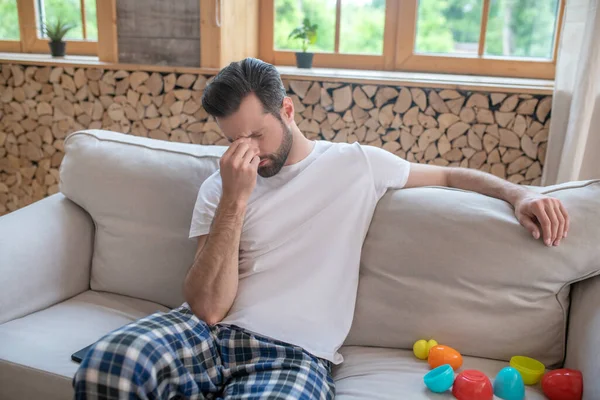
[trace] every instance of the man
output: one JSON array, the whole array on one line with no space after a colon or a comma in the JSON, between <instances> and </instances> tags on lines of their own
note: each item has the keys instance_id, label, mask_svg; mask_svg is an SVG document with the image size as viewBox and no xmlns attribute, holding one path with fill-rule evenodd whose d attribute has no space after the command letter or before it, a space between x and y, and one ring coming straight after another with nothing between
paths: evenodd
<instances>
[{"instance_id":1,"label":"man","mask_svg":"<svg viewBox=\"0 0 600 400\"><path fill-rule=\"evenodd\" d=\"M351 326L357 292L360 251L377 202L389 188L405 188L435 185L456 187L503 199L514 206L516 217L535 239L542 238L547 246L558 246L569 230L569 218L560 201L533 192L483 172L410 163L382 149L371 146L307 140L294 122L294 107L275 68L257 59L246 59L224 68L206 88L202 100L205 110L215 118L231 145L220 160L220 168L200 186L189 237L198 237L198 251L183 286L186 303L171 312L155 314L117 330L96 343L74 378L76 397L203 398L262 399L333 399L335 391L330 369L343 360L338 351Z\"/></svg>"}]
</instances>

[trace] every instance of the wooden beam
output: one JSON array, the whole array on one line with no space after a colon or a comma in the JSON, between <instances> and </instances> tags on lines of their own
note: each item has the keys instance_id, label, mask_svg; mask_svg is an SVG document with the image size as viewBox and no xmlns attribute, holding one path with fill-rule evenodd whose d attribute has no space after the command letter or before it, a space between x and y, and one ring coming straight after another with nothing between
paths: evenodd
<instances>
[{"instance_id":1,"label":"wooden beam","mask_svg":"<svg viewBox=\"0 0 600 400\"><path fill-rule=\"evenodd\" d=\"M393 70L394 68L396 44L397 38L398 12L398 0L386 0L384 33L383 44L384 70Z\"/></svg>"},{"instance_id":2,"label":"wooden beam","mask_svg":"<svg viewBox=\"0 0 600 400\"><path fill-rule=\"evenodd\" d=\"M221 28L217 26L216 19L217 6L216 3L221 0L200 0L200 64L201 68L221 68Z\"/></svg>"},{"instance_id":3,"label":"wooden beam","mask_svg":"<svg viewBox=\"0 0 600 400\"><path fill-rule=\"evenodd\" d=\"M533 61L525 59L504 59L493 57L481 57L473 56L469 57L459 56L448 56L415 54L409 57L399 65L398 69L404 71L412 71L438 73L459 74L469 74L489 76L544 79L554 79L555 67L553 61Z\"/></svg>"},{"instance_id":4,"label":"wooden beam","mask_svg":"<svg viewBox=\"0 0 600 400\"><path fill-rule=\"evenodd\" d=\"M275 19L274 0L260 0L259 7L259 58L266 62L273 64L274 62L274 27Z\"/></svg>"},{"instance_id":5,"label":"wooden beam","mask_svg":"<svg viewBox=\"0 0 600 400\"><path fill-rule=\"evenodd\" d=\"M86 40L87 38L86 20L85 9L85 0L80 0L81 19L82 23L82 29L83 39Z\"/></svg>"},{"instance_id":6,"label":"wooden beam","mask_svg":"<svg viewBox=\"0 0 600 400\"><path fill-rule=\"evenodd\" d=\"M260 0L252 0L247 2L248 12L246 18L246 30L247 34L245 35L246 41L245 57L253 57L258 58L259 56L260 28L259 30L260 18Z\"/></svg>"},{"instance_id":7,"label":"wooden beam","mask_svg":"<svg viewBox=\"0 0 600 400\"><path fill-rule=\"evenodd\" d=\"M565 10L566 0L560 0L555 33L554 41L554 45L552 59L556 65L558 49L560 41L562 29L564 22L564 14Z\"/></svg>"},{"instance_id":8,"label":"wooden beam","mask_svg":"<svg viewBox=\"0 0 600 400\"><path fill-rule=\"evenodd\" d=\"M340 35L341 13L341 0L336 0L336 15L335 32L335 36L334 53L339 53Z\"/></svg>"},{"instance_id":9,"label":"wooden beam","mask_svg":"<svg viewBox=\"0 0 600 400\"><path fill-rule=\"evenodd\" d=\"M479 38L479 43L478 54L480 57L484 54L485 48L486 37L487 29L487 25L489 17L490 0L484 0L482 11L481 22L481 26Z\"/></svg>"},{"instance_id":10,"label":"wooden beam","mask_svg":"<svg viewBox=\"0 0 600 400\"><path fill-rule=\"evenodd\" d=\"M118 63L118 44L116 14L116 0L102 0L96 2L97 8L98 39L96 53L100 61L114 63Z\"/></svg>"},{"instance_id":11,"label":"wooden beam","mask_svg":"<svg viewBox=\"0 0 600 400\"><path fill-rule=\"evenodd\" d=\"M402 62L413 55L415 46L417 14L418 8L418 0L398 0L399 4L397 12L397 37L395 63L396 70Z\"/></svg>"},{"instance_id":12,"label":"wooden beam","mask_svg":"<svg viewBox=\"0 0 600 400\"><path fill-rule=\"evenodd\" d=\"M316 66L330 68L347 68L351 65L353 69L376 70L382 70L384 66L384 57L377 55L366 55L344 54L328 53L314 52L314 65ZM289 66L296 65L295 51L274 51L274 64L278 66L289 65Z\"/></svg>"},{"instance_id":13,"label":"wooden beam","mask_svg":"<svg viewBox=\"0 0 600 400\"><path fill-rule=\"evenodd\" d=\"M38 30L37 25L35 0L17 0L17 6L19 19L21 47L23 52L30 52L34 51L33 48L38 40ZM47 46L45 51L48 51Z\"/></svg>"},{"instance_id":14,"label":"wooden beam","mask_svg":"<svg viewBox=\"0 0 600 400\"><path fill-rule=\"evenodd\" d=\"M13 52L17 53L22 51L21 48L21 42L17 40L0 40L0 51L5 52Z\"/></svg>"},{"instance_id":15,"label":"wooden beam","mask_svg":"<svg viewBox=\"0 0 600 400\"><path fill-rule=\"evenodd\" d=\"M259 0L220 0L223 7L222 15L227 17L222 19L220 39L221 46L220 51L220 69L232 62L241 60L247 57L258 57L258 26L259 14L258 10L259 4Z\"/></svg>"},{"instance_id":16,"label":"wooden beam","mask_svg":"<svg viewBox=\"0 0 600 400\"><path fill-rule=\"evenodd\" d=\"M85 55L96 56L98 53L98 42L92 41L70 40L66 42L66 54L71 55ZM29 53L40 53L45 54L50 52L49 45L48 46L49 41L46 39L36 39L33 43L29 45Z\"/></svg>"}]
</instances>

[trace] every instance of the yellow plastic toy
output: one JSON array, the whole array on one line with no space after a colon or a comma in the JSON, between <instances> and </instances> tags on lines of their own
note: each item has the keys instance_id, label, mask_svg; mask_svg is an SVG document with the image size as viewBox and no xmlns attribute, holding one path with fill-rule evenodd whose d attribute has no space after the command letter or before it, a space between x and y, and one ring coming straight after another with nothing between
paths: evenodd
<instances>
[{"instance_id":1,"label":"yellow plastic toy","mask_svg":"<svg viewBox=\"0 0 600 400\"><path fill-rule=\"evenodd\" d=\"M415 342L413 346L413 351L416 357L421 360L425 360L428 358L429 352L431 348L438 345L437 341L431 339L428 341L422 339Z\"/></svg>"},{"instance_id":2,"label":"yellow plastic toy","mask_svg":"<svg viewBox=\"0 0 600 400\"><path fill-rule=\"evenodd\" d=\"M523 356L513 356L510 361L510 366L516 369L521 375L526 386L527 385L534 385L538 383L544 373L545 369L544 364L532 358Z\"/></svg>"}]
</instances>

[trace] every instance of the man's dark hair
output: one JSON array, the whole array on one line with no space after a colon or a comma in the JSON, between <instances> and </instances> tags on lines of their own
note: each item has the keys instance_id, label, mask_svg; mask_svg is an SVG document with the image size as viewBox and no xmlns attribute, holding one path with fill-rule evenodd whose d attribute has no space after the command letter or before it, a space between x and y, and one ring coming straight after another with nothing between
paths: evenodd
<instances>
[{"instance_id":1,"label":"man's dark hair","mask_svg":"<svg viewBox=\"0 0 600 400\"><path fill-rule=\"evenodd\" d=\"M202 98L202 105L209 114L215 117L227 117L234 113L238 110L243 99L251 93L255 94L263 105L265 113L269 113L280 119L280 111L286 92L278 72L274 66L255 58L247 58L240 61L231 63L220 71L205 89Z\"/></svg>"}]
</instances>

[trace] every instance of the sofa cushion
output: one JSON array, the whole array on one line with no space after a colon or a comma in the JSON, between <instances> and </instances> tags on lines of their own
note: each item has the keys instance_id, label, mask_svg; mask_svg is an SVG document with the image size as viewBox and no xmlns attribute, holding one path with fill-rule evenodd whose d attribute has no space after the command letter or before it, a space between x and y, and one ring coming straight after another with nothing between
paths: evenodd
<instances>
[{"instance_id":1,"label":"sofa cushion","mask_svg":"<svg viewBox=\"0 0 600 400\"><path fill-rule=\"evenodd\" d=\"M450 390L440 395L427 390L423 382L423 377L430 369L427 362L418 360L413 356L412 351L354 346L343 346L340 351L345 360L341 365L334 367L333 374L336 385L336 400L391 400L408 399L412 400L429 399L454 399ZM464 362L462 367L458 372L468 369L476 369L486 374L493 383L495 377L500 370L509 364L505 362L469 357L464 357ZM526 400L545 399L539 385L526 387Z\"/></svg>"},{"instance_id":2,"label":"sofa cushion","mask_svg":"<svg viewBox=\"0 0 600 400\"><path fill-rule=\"evenodd\" d=\"M410 349L415 340L431 338L453 347L467 355L508 361L512 355L526 355L537 358L548 366L557 366L564 360L570 284L600 272L600 180L545 187L542 191L562 201L571 216L571 227L567 238L557 247L546 247L541 240L535 240L516 220L512 207L504 201L467 191L435 187L407 189L388 192L379 202L363 247L357 303L352 328L345 344Z\"/></svg>"},{"instance_id":3,"label":"sofa cushion","mask_svg":"<svg viewBox=\"0 0 600 400\"><path fill-rule=\"evenodd\" d=\"M72 133L65 141L65 156L60 169L60 190L70 199L86 210L95 222L96 228L91 274L91 288L153 301L171 307L176 307L183 302L182 286L184 278L193 261L197 242L188 238L193 209L199 188L203 181L218 168L218 159L226 148L219 146L205 146L162 141L99 130L90 130Z\"/></svg>"},{"instance_id":4,"label":"sofa cushion","mask_svg":"<svg viewBox=\"0 0 600 400\"><path fill-rule=\"evenodd\" d=\"M87 291L82 294L46 309L0 325L0 381L0 398L8 400L15 399L37 399L54 400L72 398L72 378L79 365L70 359L72 353L96 341L109 332L154 312L169 310L158 304L109 293ZM416 360L410 351L352 346L345 346L340 350L346 361L333 369L333 375L336 382L336 399L346 400L385 399L428 399L433 397L424 389L422 378L429 368L425 361ZM503 362L465 357L462 370L469 368L479 369L492 379L499 370L508 364ZM527 387L527 399L542 399L538 387ZM446 398L442 394L435 398ZM447 398L453 398L448 392Z\"/></svg>"},{"instance_id":5,"label":"sofa cushion","mask_svg":"<svg viewBox=\"0 0 600 400\"><path fill-rule=\"evenodd\" d=\"M168 311L168 309L158 304L115 294L87 291L72 298L45 309L0 325L0 394L0 399L67 399L73 396L71 380L79 365L71 360L71 354L93 343L109 332L138 319L158 311Z\"/></svg>"}]
</instances>

